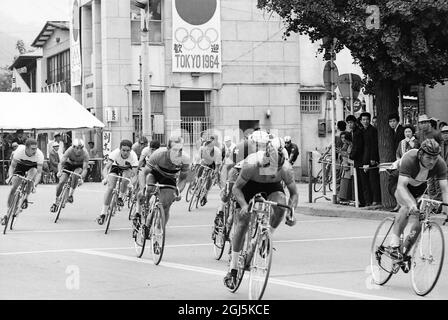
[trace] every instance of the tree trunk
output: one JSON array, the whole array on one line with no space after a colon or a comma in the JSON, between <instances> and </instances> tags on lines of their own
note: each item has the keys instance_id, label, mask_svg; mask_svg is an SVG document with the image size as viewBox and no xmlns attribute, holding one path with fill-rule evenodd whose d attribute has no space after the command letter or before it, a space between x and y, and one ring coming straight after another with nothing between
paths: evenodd
<instances>
[{"instance_id":1,"label":"tree trunk","mask_svg":"<svg viewBox=\"0 0 448 320\"><path fill-rule=\"evenodd\" d=\"M388 119L389 114L398 112L398 86L391 80L382 80L377 83L375 89L376 105L377 109L378 137L379 149L380 163L388 162L392 162L396 160L396 150L393 150L393 133L389 126ZM396 205L396 200L388 193L388 180L389 176L387 172L380 173L381 197L383 206L390 209Z\"/></svg>"}]
</instances>

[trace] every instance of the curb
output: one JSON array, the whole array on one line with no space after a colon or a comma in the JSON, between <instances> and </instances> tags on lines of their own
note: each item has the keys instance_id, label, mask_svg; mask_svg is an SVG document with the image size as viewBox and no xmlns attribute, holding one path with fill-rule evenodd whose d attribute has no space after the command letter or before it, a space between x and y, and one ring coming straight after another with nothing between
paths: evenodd
<instances>
[{"instance_id":1,"label":"curb","mask_svg":"<svg viewBox=\"0 0 448 320\"><path fill-rule=\"evenodd\" d=\"M396 217L397 213L385 211L377 210L370 210L362 208L357 209L357 208L341 205L325 204L327 205L317 204L299 204L297 208L297 212L301 214L313 216L331 217L348 218L362 219L371 220L382 220L387 217ZM431 218L431 219L441 225L445 219L445 215L438 215Z\"/></svg>"}]
</instances>

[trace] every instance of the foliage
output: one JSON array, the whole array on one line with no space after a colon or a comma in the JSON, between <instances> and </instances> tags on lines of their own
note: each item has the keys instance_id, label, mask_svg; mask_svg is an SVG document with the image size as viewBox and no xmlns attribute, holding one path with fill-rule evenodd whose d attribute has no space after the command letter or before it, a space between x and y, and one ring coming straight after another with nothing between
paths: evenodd
<instances>
[{"instance_id":1,"label":"foliage","mask_svg":"<svg viewBox=\"0 0 448 320\"><path fill-rule=\"evenodd\" d=\"M7 68L9 67L0 67L0 92L6 92L11 90L12 82L12 72Z\"/></svg>"},{"instance_id":2,"label":"foliage","mask_svg":"<svg viewBox=\"0 0 448 320\"><path fill-rule=\"evenodd\" d=\"M16 47L17 51L21 54L23 54L27 52L27 49L26 48L23 40L18 40L16 44Z\"/></svg>"}]
</instances>

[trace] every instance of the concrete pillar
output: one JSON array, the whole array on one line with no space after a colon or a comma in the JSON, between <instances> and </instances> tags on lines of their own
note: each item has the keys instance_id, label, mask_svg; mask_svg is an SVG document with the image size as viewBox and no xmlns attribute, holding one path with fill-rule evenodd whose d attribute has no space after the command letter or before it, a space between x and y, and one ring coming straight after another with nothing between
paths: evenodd
<instances>
[{"instance_id":1,"label":"concrete pillar","mask_svg":"<svg viewBox=\"0 0 448 320\"><path fill-rule=\"evenodd\" d=\"M85 78L92 74L91 62L92 54L92 10L91 6L82 6L81 9L81 45L82 69L82 77L83 79L82 84L84 87L86 83ZM86 97L85 93L85 89L83 87L82 104L85 105L85 101Z\"/></svg>"},{"instance_id":2,"label":"concrete pillar","mask_svg":"<svg viewBox=\"0 0 448 320\"><path fill-rule=\"evenodd\" d=\"M92 3L92 46L92 68L93 68L92 72L94 76L94 108L96 117L101 121L105 122L103 109L102 96L102 59L101 24L101 0L94 0Z\"/></svg>"},{"instance_id":3,"label":"concrete pillar","mask_svg":"<svg viewBox=\"0 0 448 320\"><path fill-rule=\"evenodd\" d=\"M133 107L128 105L126 87L131 81L132 68L131 67L131 35L130 12L130 1L116 0L101 1L101 36L102 50L101 54L102 58L102 83L103 105L105 108L112 107L117 109L118 121L110 124L106 129L109 128L112 132L112 148L118 147L119 143L122 139L132 139L133 125L132 117L128 109Z\"/></svg>"}]
</instances>

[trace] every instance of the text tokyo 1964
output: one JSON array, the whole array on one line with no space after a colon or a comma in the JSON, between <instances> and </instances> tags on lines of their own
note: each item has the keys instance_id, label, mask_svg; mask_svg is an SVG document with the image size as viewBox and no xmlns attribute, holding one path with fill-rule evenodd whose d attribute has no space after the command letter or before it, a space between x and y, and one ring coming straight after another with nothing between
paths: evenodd
<instances>
[{"instance_id":1,"label":"text tokyo 1964","mask_svg":"<svg viewBox=\"0 0 448 320\"><path fill-rule=\"evenodd\" d=\"M219 59L218 55L211 54L201 55L177 54L175 54L176 62L178 68L194 68L211 69L215 69L219 67Z\"/></svg>"}]
</instances>

